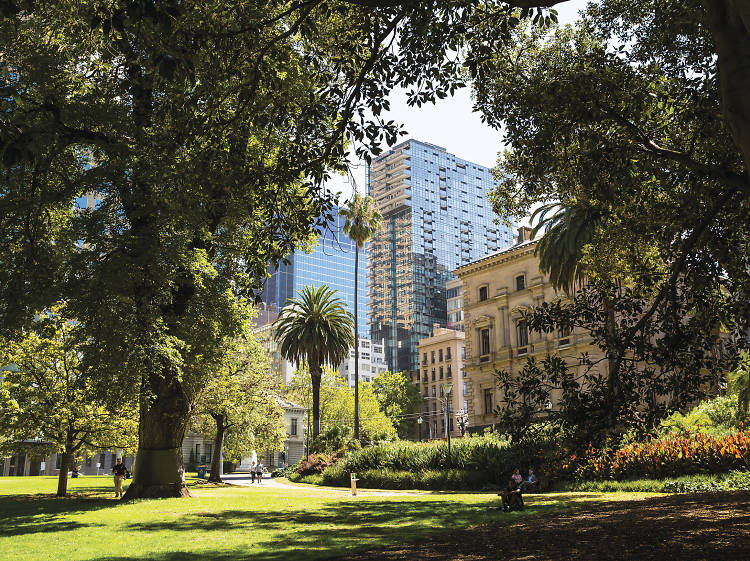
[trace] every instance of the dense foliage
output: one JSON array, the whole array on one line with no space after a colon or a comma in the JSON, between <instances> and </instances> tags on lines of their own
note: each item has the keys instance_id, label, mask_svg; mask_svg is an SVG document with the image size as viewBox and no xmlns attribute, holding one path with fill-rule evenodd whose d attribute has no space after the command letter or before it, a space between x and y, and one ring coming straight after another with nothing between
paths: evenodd
<instances>
[{"instance_id":1,"label":"dense foliage","mask_svg":"<svg viewBox=\"0 0 750 561\"><path fill-rule=\"evenodd\" d=\"M30 328L17 338L9 339L0 338L0 364L7 366L0 375L0 440L6 445L0 448L0 452L28 452L24 448L34 443L47 453L56 452L61 456L57 496L66 496L68 470L73 468L80 459L91 456L103 449L122 449L132 453L137 443L136 388L122 388L102 381L101 373L87 368L85 359L86 341L83 326L70 317L66 307L61 304L53 307L50 311L39 314Z\"/></svg>"},{"instance_id":2,"label":"dense foliage","mask_svg":"<svg viewBox=\"0 0 750 561\"><path fill-rule=\"evenodd\" d=\"M191 427L206 438L214 439L209 481L220 482L222 454L227 461L238 461L251 455L253 450L283 450L283 444L286 434L283 411L273 393L274 381L270 375L270 358L261 344L251 332L232 342L225 361L212 375L200 395L191 422Z\"/></svg>"},{"instance_id":3,"label":"dense foliage","mask_svg":"<svg viewBox=\"0 0 750 561\"><path fill-rule=\"evenodd\" d=\"M714 8L693 3L606 0L589 6L581 23L547 33L522 25L514 30L516 41L496 53L489 79L475 83L478 106L491 124L505 127L505 140L511 147L500 159L496 175L501 184L491 196L500 215L527 214L535 205L544 204L538 216L545 234L538 245L543 269L572 296L569 302L556 301L523 313L532 331L571 331L590 337L598 352L563 362L552 357L528 362L520 378L500 372L500 384L507 398L500 410L504 420L521 427L545 411L544 404L555 395L563 395L556 417L581 430L581 438L603 443L610 433L654 425L668 412L682 409L717 388L723 373L735 367L748 341L750 278L748 211L750 203L746 146L740 143L727 110L727 85L717 68Z\"/></svg>"}]
</instances>

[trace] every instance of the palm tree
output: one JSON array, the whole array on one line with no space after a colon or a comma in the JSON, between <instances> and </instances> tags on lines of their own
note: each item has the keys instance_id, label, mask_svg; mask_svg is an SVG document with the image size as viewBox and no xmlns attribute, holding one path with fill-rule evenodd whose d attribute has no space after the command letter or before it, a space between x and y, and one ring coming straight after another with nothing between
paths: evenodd
<instances>
[{"instance_id":1,"label":"palm tree","mask_svg":"<svg viewBox=\"0 0 750 561\"><path fill-rule=\"evenodd\" d=\"M353 341L352 325L353 317L340 299L336 297L336 291L324 285L318 288L311 286L303 287L298 293L298 297L289 299L274 323L276 340L280 341L280 354L286 359L299 364L306 362L309 368L313 391L313 435L317 436L320 432L319 399L323 364L337 365L347 358Z\"/></svg>"},{"instance_id":2,"label":"palm tree","mask_svg":"<svg viewBox=\"0 0 750 561\"><path fill-rule=\"evenodd\" d=\"M359 359L358 342L359 338L358 325L358 283L359 251L379 227L382 221L382 216L375 206L374 199L369 196L363 196L356 192L346 207L340 210L341 215L345 217L344 233L348 235L355 243L355 285L354 289L355 361L355 399L354 422L354 438L359 440Z\"/></svg>"},{"instance_id":3,"label":"palm tree","mask_svg":"<svg viewBox=\"0 0 750 561\"><path fill-rule=\"evenodd\" d=\"M566 204L552 203L538 208L532 215L532 223L538 216L538 221L531 234L532 240L540 230L545 231L534 252L540 259L539 271L543 274L549 274L551 282L556 289L560 289L570 296L576 287L582 285L585 275L585 270L581 262L585 245L590 243L596 231L605 225L607 218L606 212L595 206L578 201ZM611 401L615 401L619 386L619 373L622 361L616 329L616 320L613 299L603 290L601 297L605 315L606 342L608 349L608 394Z\"/></svg>"},{"instance_id":4,"label":"palm tree","mask_svg":"<svg viewBox=\"0 0 750 561\"><path fill-rule=\"evenodd\" d=\"M537 224L532 230L530 238L534 239L541 229L544 232L534 252L540 259L539 271L543 274L549 274L551 282L556 289L560 289L569 295L582 283L585 275L581 262L584 246L590 242L595 232L604 222L604 214L596 207L579 203L566 205L551 203L538 208L532 215L531 222L538 218Z\"/></svg>"}]
</instances>

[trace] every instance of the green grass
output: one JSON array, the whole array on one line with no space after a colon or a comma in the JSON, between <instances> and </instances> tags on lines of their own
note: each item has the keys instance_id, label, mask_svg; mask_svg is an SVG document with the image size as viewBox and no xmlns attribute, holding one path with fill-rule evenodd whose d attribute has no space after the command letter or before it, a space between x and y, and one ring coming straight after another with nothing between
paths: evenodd
<instances>
[{"instance_id":1,"label":"green grass","mask_svg":"<svg viewBox=\"0 0 750 561\"><path fill-rule=\"evenodd\" d=\"M332 557L354 551L420 539L448 528L457 528L492 522L508 523L521 517L531 517L563 511L591 502L640 498L643 494L602 494L562 493L528 496L527 510L519 513L503 513L487 508L499 504L495 494L414 494L394 496L350 496L346 491L330 492L300 488L288 489L195 486L190 489L196 497L189 499L146 500L122 503L113 499L111 477L84 477L70 481L71 498L55 499L56 479L52 477L0 478L0 559L17 561L74 560L124 561L145 559L163 561L210 559L221 561L244 559L280 561L302 556L306 561Z\"/></svg>"}]
</instances>

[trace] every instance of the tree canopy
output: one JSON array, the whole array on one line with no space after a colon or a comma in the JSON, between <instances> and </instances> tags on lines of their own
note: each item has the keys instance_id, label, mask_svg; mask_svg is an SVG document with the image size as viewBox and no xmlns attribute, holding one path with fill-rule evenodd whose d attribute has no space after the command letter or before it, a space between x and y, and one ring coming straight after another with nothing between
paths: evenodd
<instances>
[{"instance_id":1,"label":"tree canopy","mask_svg":"<svg viewBox=\"0 0 750 561\"><path fill-rule=\"evenodd\" d=\"M90 371L84 366L84 331L81 325L68 316L64 305L57 305L47 312L39 314L32 327L17 339L0 339L0 365L11 366L3 371L0 386L0 433L7 444L5 449L24 446L24 442L37 441L62 455L57 496L65 496L67 487L67 473L78 457L91 456L102 449L134 451L137 444L137 402L135 389L122 388L102 380L101 373Z\"/></svg>"}]
</instances>

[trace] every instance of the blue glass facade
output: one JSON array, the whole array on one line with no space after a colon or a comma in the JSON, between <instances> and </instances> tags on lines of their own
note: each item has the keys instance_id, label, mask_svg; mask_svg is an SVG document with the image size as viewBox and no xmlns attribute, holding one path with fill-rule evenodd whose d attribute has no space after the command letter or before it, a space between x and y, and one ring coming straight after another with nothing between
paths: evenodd
<instances>
[{"instance_id":1,"label":"blue glass facade","mask_svg":"<svg viewBox=\"0 0 750 561\"><path fill-rule=\"evenodd\" d=\"M273 271L265 283L261 298L266 305L280 310L288 298L294 297L303 286L313 285L317 287L325 284L338 292L338 297L342 299L353 314L354 299L355 243L343 233L345 219L335 212L333 221L319 240L317 246L311 254L298 251L293 254L288 265L280 264L278 270ZM368 266L368 243L360 250L359 261L358 312L359 335L363 338L369 338L367 274Z\"/></svg>"},{"instance_id":2,"label":"blue glass facade","mask_svg":"<svg viewBox=\"0 0 750 561\"><path fill-rule=\"evenodd\" d=\"M431 336L433 325L447 326L446 282L454 277L452 273L454 269L511 244L513 240L512 227L497 225L487 194L495 184L490 169L448 153L444 148L415 140L407 140L376 159L368 170L368 190L384 217L383 227L374 236L371 244L370 325L373 339L385 339L387 363L390 369L414 371L419 369L417 347L419 340Z\"/></svg>"}]
</instances>

